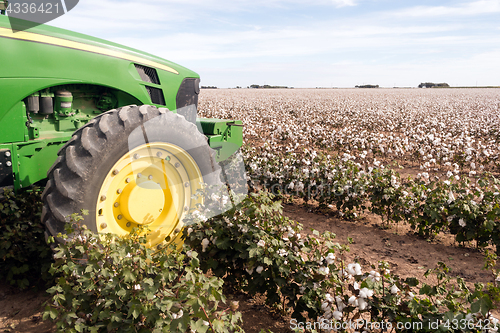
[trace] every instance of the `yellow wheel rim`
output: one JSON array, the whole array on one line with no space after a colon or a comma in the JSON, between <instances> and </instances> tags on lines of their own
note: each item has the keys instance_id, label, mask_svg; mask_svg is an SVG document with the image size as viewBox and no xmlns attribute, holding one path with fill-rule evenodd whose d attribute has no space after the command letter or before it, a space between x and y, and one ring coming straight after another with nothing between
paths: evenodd
<instances>
[{"instance_id":1,"label":"yellow wheel rim","mask_svg":"<svg viewBox=\"0 0 500 333\"><path fill-rule=\"evenodd\" d=\"M179 242L185 214L195 207L202 200L193 198L197 190L202 188L203 178L196 162L185 150L175 145L167 143L152 143L137 147L119 159L106 176L99 192L96 208L97 231L104 233L113 233L121 236L128 235L133 228L142 225L149 229L146 246L151 247L165 245L174 241Z\"/></svg>"}]
</instances>

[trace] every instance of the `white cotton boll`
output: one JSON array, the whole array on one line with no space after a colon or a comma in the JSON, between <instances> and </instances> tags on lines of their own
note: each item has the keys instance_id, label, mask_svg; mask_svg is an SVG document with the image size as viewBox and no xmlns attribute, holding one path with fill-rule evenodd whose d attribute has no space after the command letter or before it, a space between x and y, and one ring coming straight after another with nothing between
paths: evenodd
<instances>
[{"instance_id":1,"label":"white cotton boll","mask_svg":"<svg viewBox=\"0 0 500 333\"><path fill-rule=\"evenodd\" d=\"M348 264L347 269L347 273L351 275L355 275L355 273L354 264L350 263L352 264Z\"/></svg>"},{"instance_id":2,"label":"white cotton boll","mask_svg":"<svg viewBox=\"0 0 500 333\"><path fill-rule=\"evenodd\" d=\"M256 268L256 272L260 274L261 274L263 270L263 266L259 266Z\"/></svg>"},{"instance_id":3,"label":"white cotton boll","mask_svg":"<svg viewBox=\"0 0 500 333\"><path fill-rule=\"evenodd\" d=\"M397 294L400 290L396 285L393 285L390 290L391 293L393 294Z\"/></svg>"},{"instance_id":4,"label":"white cotton boll","mask_svg":"<svg viewBox=\"0 0 500 333\"><path fill-rule=\"evenodd\" d=\"M459 220L459 224L461 227L465 227L466 225L466 223L464 219L460 218Z\"/></svg>"},{"instance_id":5,"label":"white cotton boll","mask_svg":"<svg viewBox=\"0 0 500 333\"><path fill-rule=\"evenodd\" d=\"M357 306L358 302L357 298L355 297L357 296L351 296L348 301L348 304L355 306Z\"/></svg>"},{"instance_id":6,"label":"white cotton boll","mask_svg":"<svg viewBox=\"0 0 500 333\"><path fill-rule=\"evenodd\" d=\"M354 266L355 271L356 275L361 275L362 273L361 267L357 262Z\"/></svg>"},{"instance_id":7,"label":"white cotton boll","mask_svg":"<svg viewBox=\"0 0 500 333\"><path fill-rule=\"evenodd\" d=\"M362 311L366 309L368 305L367 301L363 298L359 298L358 300L358 304L357 305L359 309L360 310Z\"/></svg>"},{"instance_id":8,"label":"white cotton boll","mask_svg":"<svg viewBox=\"0 0 500 333\"><path fill-rule=\"evenodd\" d=\"M380 281L380 273L373 270L369 272L369 274L368 278L370 278L373 282L377 282Z\"/></svg>"},{"instance_id":9,"label":"white cotton boll","mask_svg":"<svg viewBox=\"0 0 500 333\"><path fill-rule=\"evenodd\" d=\"M343 310L346 306L343 302L341 298L338 296L335 297L337 307L339 311L343 311Z\"/></svg>"},{"instance_id":10,"label":"white cotton boll","mask_svg":"<svg viewBox=\"0 0 500 333\"><path fill-rule=\"evenodd\" d=\"M447 203L449 204L455 201L455 198L452 192L450 190L448 197Z\"/></svg>"},{"instance_id":11,"label":"white cotton boll","mask_svg":"<svg viewBox=\"0 0 500 333\"><path fill-rule=\"evenodd\" d=\"M205 237L202 241L202 252L205 252L206 250L206 249L210 243L210 241L206 238Z\"/></svg>"},{"instance_id":12,"label":"white cotton boll","mask_svg":"<svg viewBox=\"0 0 500 333\"><path fill-rule=\"evenodd\" d=\"M332 314L333 318L337 319L335 320L339 320L341 319L343 315L342 312L336 310L336 312L335 310Z\"/></svg>"},{"instance_id":13,"label":"white cotton boll","mask_svg":"<svg viewBox=\"0 0 500 333\"><path fill-rule=\"evenodd\" d=\"M197 210L193 212L193 216L198 219L202 221L206 221L207 220L206 216L205 216L199 211Z\"/></svg>"},{"instance_id":14,"label":"white cotton boll","mask_svg":"<svg viewBox=\"0 0 500 333\"><path fill-rule=\"evenodd\" d=\"M259 240L257 244L259 247L264 247L265 245L265 241L263 240Z\"/></svg>"},{"instance_id":15,"label":"white cotton boll","mask_svg":"<svg viewBox=\"0 0 500 333\"><path fill-rule=\"evenodd\" d=\"M330 270L329 269L327 266L324 266L320 267L318 271L319 271L319 273L324 275L328 275Z\"/></svg>"},{"instance_id":16,"label":"white cotton boll","mask_svg":"<svg viewBox=\"0 0 500 333\"><path fill-rule=\"evenodd\" d=\"M330 304L328 302L324 302L321 304L321 308L324 312L326 311L330 308Z\"/></svg>"},{"instance_id":17,"label":"white cotton boll","mask_svg":"<svg viewBox=\"0 0 500 333\"><path fill-rule=\"evenodd\" d=\"M332 253L328 253L327 257L325 259L328 265L329 265L333 264L335 259L335 255Z\"/></svg>"},{"instance_id":18,"label":"white cotton boll","mask_svg":"<svg viewBox=\"0 0 500 333\"><path fill-rule=\"evenodd\" d=\"M277 251L278 255L279 255L283 257L287 255L287 251L283 249L280 249Z\"/></svg>"},{"instance_id":19,"label":"white cotton boll","mask_svg":"<svg viewBox=\"0 0 500 333\"><path fill-rule=\"evenodd\" d=\"M368 289L368 288L365 287L361 289L359 293L359 297L365 298L372 297L373 295L373 290Z\"/></svg>"},{"instance_id":20,"label":"white cotton boll","mask_svg":"<svg viewBox=\"0 0 500 333\"><path fill-rule=\"evenodd\" d=\"M177 314L175 313L172 314L172 318L174 319L178 319L182 317L183 315L183 311L181 308Z\"/></svg>"}]
</instances>

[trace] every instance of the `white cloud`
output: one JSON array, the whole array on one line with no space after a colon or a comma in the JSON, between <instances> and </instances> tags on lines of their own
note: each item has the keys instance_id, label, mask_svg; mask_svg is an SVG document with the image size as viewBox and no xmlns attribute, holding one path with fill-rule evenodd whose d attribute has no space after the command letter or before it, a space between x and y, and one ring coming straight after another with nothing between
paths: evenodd
<instances>
[{"instance_id":1,"label":"white cloud","mask_svg":"<svg viewBox=\"0 0 500 333\"><path fill-rule=\"evenodd\" d=\"M453 16L472 16L476 15L497 13L500 12L500 0L482 0L480 1L471 2L456 6L418 6L394 11L389 15L400 17L425 17L423 18L444 16L448 17Z\"/></svg>"},{"instance_id":2,"label":"white cloud","mask_svg":"<svg viewBox=\"0 0 500 333\"><path fill-rule=\"evenodd\" d=\"M471 38L451 35L437 36L438 32L446 33L460 29L460 26L442 25L388 27L381 25L365 25L353 27L349 25L339 26L329 29L333 24L324 22L307 28L298 27L267 29L256 29L241 31L227 31L214 34L210 32L188 33L176 33L159 36L144 36L138 37L124 36L113 41L146 51L174 61L213 59L246 59L260 57L278 57L287 58L299 56L309 56L327 54L341 54L348 51L371 52L378 50L389 50L396 45L395 53L401 50L415 49L414 53L424 52L430 47L434 47L436 54L447 45L456 45L462 43L475 43L484 42L479 38Z\"/></svg>"},{"instance_id":3,"label":"white cloud","mask_svg":"<svg viewBox=\"0 0 500 333\"><path fill-rule=\"evenodd\" d=\"M476 72L484 78L494 77L493 72L498 73L499 50L494 50L494 45L500 45L498 22L488 20L488 14L500 12L500 0L480 0L444 5L436 0L436 6L419 6L389 11L355 11L355 6L362 7L360 0L312 0L308 3L297 0L152 0L146 3L123 0L86 0L80 2L72 11L50 23L57 26L107 39L160 56L199 71L207 85L232 86L210 81L216 78L230 83L246 76L251 83L262 83L266 74L273 75L266 81L271 84L302 86L355 86L359 77L366 77L365 82L390 86L394 84L409 85L423 77L428 77L434 72L445 77L435 80L460 83L460 75L469 78ZM291 13L301 19L274 20L269 13ZM322 15L314 16L314 8L321 10L330 8L333 16ZM318 77L337 77L339 80L320 83ZM310 6L307 15L295 12L306 5ZM411 78L406 82L398 82L397 75ZM377 77L390 77L389 82L375 81ZM404 6L404 3L395 1L391 8ZM451 23L447 18L460 18ZM246 85L245 80L233 85ZM424 18L431 19L422 23ZM263 80L256 79L260 75Z\"/></svg>"}]
</instances>

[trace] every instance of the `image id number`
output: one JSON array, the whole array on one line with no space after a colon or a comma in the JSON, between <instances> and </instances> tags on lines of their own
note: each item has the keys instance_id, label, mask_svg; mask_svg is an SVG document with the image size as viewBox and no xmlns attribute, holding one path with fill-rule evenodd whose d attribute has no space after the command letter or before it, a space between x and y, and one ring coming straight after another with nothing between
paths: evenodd
<instances>
[{"instance_id":1,"label":"image id number","mask_svg":"<svg viewBox=\"0 0 500 333\"><path fill-rule=\"evenodd\" d=\"M6 10L7 15L14 14L26 14L30 13L33 14L37 13L50 14L59 14L59 3L54 4L50 3L39 3L41 4L35 3L9 3L9 4Z\"/></svg>"}]
</instances>

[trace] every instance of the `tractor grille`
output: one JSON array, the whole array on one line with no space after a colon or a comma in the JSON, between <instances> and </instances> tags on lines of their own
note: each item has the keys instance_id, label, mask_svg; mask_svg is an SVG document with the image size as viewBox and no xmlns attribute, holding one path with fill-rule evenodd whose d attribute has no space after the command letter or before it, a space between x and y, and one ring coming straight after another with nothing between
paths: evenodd
<instances>
[{"instance_id":1,"label":"tractor grille","mask_svg":"<svg viewBox=\"0 0 500 333\"><path fill-rule=\"evenodd\" d=\"M137 64L135 64L135 66L142 80L149 83L158 84L159 86L160 82L156 71L156 69Z\"/></svg>"},{"instance_id":2,"label":"tractor grille","mask_svg":"<svg viewBox=\"0 0 500 333\"><path fill-rule=\"evenodd\" d=\"M150 96L152 103L162 105L166 105L165 102L164 96L163 95L163 91L160 89L148 86L146 86L146 88Z\"/></svg>"},{"instance_id":3,"label":"tractor grille","mask_svg":"<svg viewBox=\"0 0 500 333\"><path fill-rule=\"evenodd\" d=\"M181 84L178 91L176 99L177 113L184 116L189 122L195 123L196 121L199 89L199 85L200 79L196 78L185 78Z\"/></svg>"}]
</instances>

